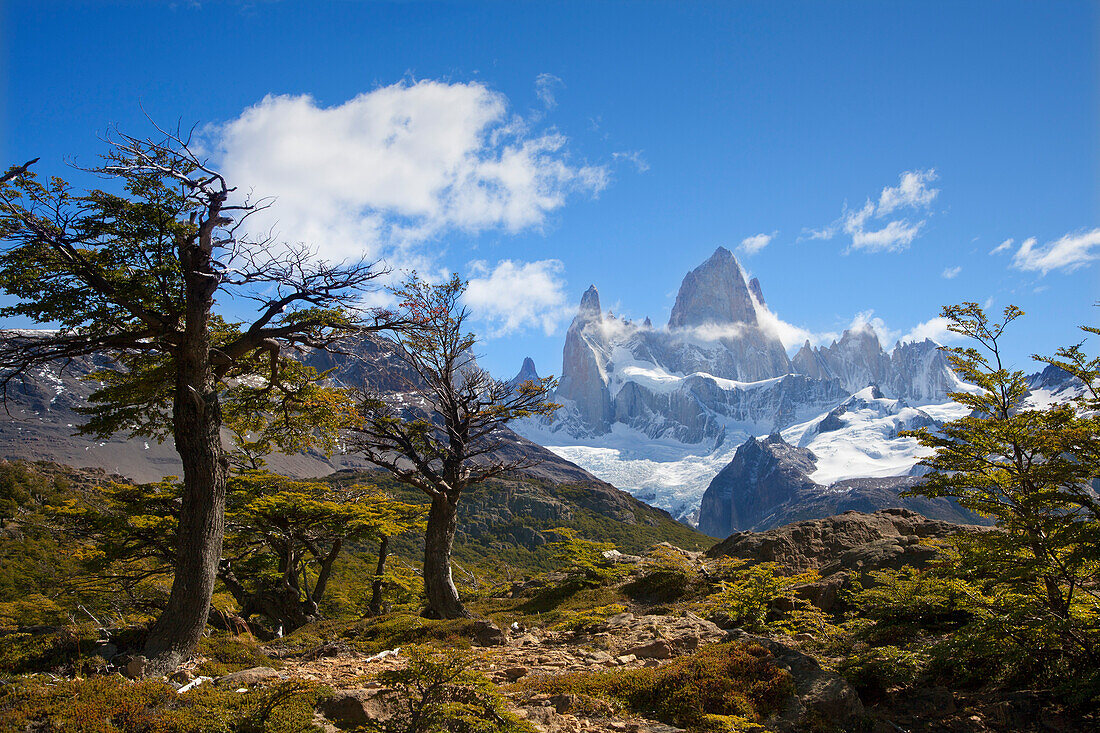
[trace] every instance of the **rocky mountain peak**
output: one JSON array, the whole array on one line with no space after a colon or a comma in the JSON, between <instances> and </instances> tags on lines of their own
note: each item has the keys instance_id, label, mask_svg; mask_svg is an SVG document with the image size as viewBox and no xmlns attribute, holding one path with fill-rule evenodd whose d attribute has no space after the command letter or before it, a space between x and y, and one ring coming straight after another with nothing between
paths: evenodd
<instances>
[{"instance_id":1,"label":"rocky mountain peak","mask_svg":"<svg viewBox=\"0 0 1100 733\"><path fill-rule=\"evenodd\" d=\"M765 302L760 282L758 278L754 277L749 281L749 289L752 294L760 305L765 305Z\"/></svg>"},{"instance_id":2,"label":"rocky mountain peak","mask_svg":"<svg viewBox=\"0 0 1100 733\"><path fill-rule=\"evenodd\" d=\"M742 271L734 255L727 248L719 247L710 258L686 275L681 284L669 321L669 328L679 328L715 324L745 323L756 326L757 320L750 292Z\"/></svg>"},{"instance_id":3,"label":"rocky mountain peak","mask_svg":"<svg viewBox=\"0 0 1100 733\"><path fill-rule=\"evenodd\" d=\"M602 318L602 310L598 291L595 285L590 285L582 296L577 315L577 319L582 320L589 320L600 321Z\"/></svg>"},{"instance_id":4,"label":"rocky mountain peak","mask_svg":"<svg viewBox=\"0 0 1100 733\"><path fill-rule=\"evenodd\" d=\"M534 361L531 357L525 357L520 370L514 378L509 382L514 385L517 385L527 381L535 381L540 378L537 372Z\"/></svg>"}]
</instances>

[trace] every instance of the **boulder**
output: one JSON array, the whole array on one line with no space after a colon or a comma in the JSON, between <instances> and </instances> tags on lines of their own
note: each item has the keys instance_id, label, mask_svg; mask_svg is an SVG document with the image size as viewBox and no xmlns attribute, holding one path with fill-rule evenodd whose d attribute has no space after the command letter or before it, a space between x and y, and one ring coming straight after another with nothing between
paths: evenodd
<instances>
[{"instance_id":1,"label":"boulder","mask_svg":"<svg viewBox=\"0 0 1100 733\"><path fill-rule=\"evenodd\" d=\"M864 708L855 690L841 676L826 670L812 657L768 638L751 635L739 630L729 632L727 639L734 642L758 644L771 652L777 666L790 672L796 692L782 709L764 723L768 728L786 733L811 729L816 730L818 725L825 723L839 730L856 730L863 724Z\"/></svg>"},{"instance_id":2,"label":"boulder","mask_svg":"<svg viewBox=\"0 0 1100 733\"><path fill-rule=\"evenodd\" d=\"M336 691L333 696L322 701L318 707L320 713L339 728L343 730L354 730L375 723L387 721L400 711L400 703L397 692L386 689L352 689Z\"/></svg>"},{"instance_id":3,"label":"boulder","mask_svg":"<svg viewBox=\"0 0 1100 733\"><path fill-rule=\"evenodd\" d=\"M242 670L225 675L216 679L215 684L219 686L246 687L256 684L263 681L279 677L279 673L274 669L270 667L256 667Z\"/></svg>"},{"instance_id":4,"label":"boulder","mask_svg":"<svg viewBox=\"0 0 1100 733\"><path fill-rule=\"evenodd\" d=\"M506 633L490 620L484 619L479 619L474 623L472 631L472 640L475 645L484 647L491 646L501 646L507 644L508 640Z\"/></svg>"}]
</instances>

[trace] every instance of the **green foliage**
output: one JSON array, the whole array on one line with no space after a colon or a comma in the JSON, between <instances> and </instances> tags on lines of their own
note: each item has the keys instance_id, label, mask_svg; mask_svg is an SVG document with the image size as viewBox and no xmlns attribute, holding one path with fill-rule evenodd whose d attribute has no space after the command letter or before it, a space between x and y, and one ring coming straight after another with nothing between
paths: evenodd
<instances>
[{"instance_id":1,"label":"green foliage","mask_svg":"<svg viewBox=\"0 0 1100 733\"><path fill-rule=\"evenodd\" d=\"M531 726L508 711L501 696L489 680L471 669L472 658L470 652L451 649L441 652L418 646L405 648L409 661L405 668L384 671L377 677L381 683L398 691L399 712L391 719L380 723L368 724L367 730L377 733L534 733Z\"/></svg>"},{"instance_id":2,"label":"green foliage","mask_svg":"<svg viewBox=\"0 0 1100 733\"><path fill-rule=\"evenodd\" d=\"M20 632L8 633L0 637L0 674L23 674L37 672L51 672L60 673L71 672L79 668L81 659L90 655L99 633L89 625L78 626L74 625L42 633Z\"/></svg>"},{"instance_id":3,"label":"green foliage","mask_svg":"<svg viewBox=\"0 0 1100 733\"><path fill-rule=\"evenodd\" d=\"M991 322L978 304L965 303L942 310L951 330L972 340L977 346L944 348L949 362L962 379L979 389L951 394L952 398L973 410L968 416L946 423L938 432L923 430L913 434L936 453L923 463L934 470L911 493L956 499L962 506L993 518L999 531L971 535L959 541L959 572L971 579L970 609L977 619L975 627L999 627L1012 657L1021 652L1047 670L1095 669L1100 655L1100 506L1088 485L1100 475L1100 415L1095 390L1100 374L1100 360L1085 357L1079 345L1058 351L1058 358L1046 360L1066 366L1083 380L1080 399L1039 409L1027 407L1028 386L1023 371L1009 369L1002 363L1000 340L1007 326L1024 313L1013 306L1005 308L1001 322Z\"/></svg>"},{"instance_id":4,"label":"green foliage","mask_svg":"<svg viewBox=\"0 0 1100 733\"><path fill-rule=\"evenodd\" d=\"M759 722L781 707L794 690L791 674L776 667L770 653L759 645L718 644L705 647L692 655L681 657L659 667L602 672L586 672L521 681L520 688L543 693L585 695L611 701L637 712L673 725L684 726L693 731L731 730L737 722Z\"/></svg>"},{"instance_id":5,"label":"green foliage","mask_svg":"<svg viewBox=\"0 0 1100 733\"><path fill-rule=\"evenodd\" d=\"M868 702L882 698L888 689L895 687L907 687L916 684L928 667L932 656L926 651L908 649L885 645L859 651L845 659L840 666L840 671L856 689L864 700Z\"/></svg>"},{"instance_id":6,"label":"green foliage","mask_svg":"<svg viewBox=\"0 0 1100 733\"><path fill-rule=\"evenodd\" d=\"M714 570L718 589L695 605L696 610L726 628L736 627L753 632L780 631L791 634L804 632L815 633L829 632L831 625L827 615L796 594L797 586L817 580L818 576L814 570L792 576L781 575L779 566L774 563L750 563L744 560L722 559Z\"/></svg>"},{"instance_id":7,"label":"green foliage","mask_svg":"<svg viewBox=\"0 0 1100 733\"><path fill-rule=\"evenodd\" d=\"M581 610L566 609L562 612L558 621L551 627L559 630L584 631L598 625L611 617L626 611L626 607L618 603Z\"/></svg>"},{"instance_id":8,"label":"green foliage","mask_svg":"<svg viewBox=\"0 0 1100 733\"><path fill-rule=\"evenodd\" d=\"M874 571L869 573L867 579L853 589L848 598L849 604L858 610L858 617L876 622L881 629L920 629L932 632L957 629L973 617L970 600L973 590L963 580L947 576L943 573L910 568L898 570Z\"/></svg>"},{"instance_id":9,"label":"green foliage","mask_svg":"<svg viewBox=\"0 0 1100 733\"><path fill-rule=\"evenodd\" d=\"M632 599L650 602L668 602L680 599L689 593L698 573L697 569L681 551L667 545L657 545L649 552L636 572L636 577L624 586L624 590Z\"/></svg>"},{"instance_id":10,"label":"green foliage","mask_svg":"<svg viewBox=\"0 0 1100 733\"><path fill-rule=\"evenodd\" d=\"M603 553L615 549L613 544L606 542L600 542L582 538L577 531L566 527L558 527L552 532L562 539L547 544L551 552L550 559L557 569L566 575L566 579L558 587L568 587L574 590L587 587L595 587L609 583L623 573L622 568L606 559Z\"/></svg>"},{"instance_id":11,"label":"green foliage","mask_svg":"<svg viewBox=\"0 0 1100 733\"><path fill-rule=\"evenodd\" d=\"M280 667L281 663L268 657L254 638L247 635L233 635L217 632L201 639L195 654L205 659L196 670L197 674L216 677L240 670L256 667Z\"/></svg>"},{"instance_id":12,"label":"green foliage","mask_svg":"<svg viewBox=\"0 0 1100 733\"><path fill-rule=\"evenodd\" d=\"M228 480L226 530L219 576L246 619L255 614L289 630L318 615L338 557L349 544L377 541L383 535L394 536L419 527L424 508L395 500L372 487L290 479L262 471L247 471ZM86 538L73 554L83 563L86 578L108 587L120 587L132 592L150 578L170 572L174 555L174 539L182 486L171 478L145 485L108 483L88 498L68 498L52 513L70 535Z\"/></svg>"},{"instance_id":13,"label":"green foliage","mask_svg":"<svg viewBox=\"0 0 1100 733\"><path fill-rule=\"evenodd\" d=\"M165 681L153 679L132 683L116 675L78 680L47 680L41 677L21 678L0 687L0 733L22 733L30 729L42 733L317 733L320 729L313 725L313 712L317 701L329 693L320 686L300 681L290 681L273 687L253 689L245 693L205 684L181 695Z\"/></svg>"}]
</instances>

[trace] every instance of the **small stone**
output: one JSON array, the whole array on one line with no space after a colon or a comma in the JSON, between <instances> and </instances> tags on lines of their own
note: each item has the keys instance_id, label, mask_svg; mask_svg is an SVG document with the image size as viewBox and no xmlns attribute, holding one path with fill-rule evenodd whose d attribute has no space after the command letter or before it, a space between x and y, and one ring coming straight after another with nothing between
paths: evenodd
<instances>
[{"instance_id":1,"label":"small stone","mask_svg":"<svg viewBox=\"0 0 1100 733\"><path fill-rule=\"evenodd\" d=\"M167 677L172 682L183 685L193 680L195 676L190 670L177 670Z\"/></svg>"},{"instance_id":2,"label":"small stone","mask_svg":"<svg viewBox=\"0 0 1100 733\"><path fill-rule=\"evenodd\" d=\"M616 657L616 661L620 664L628 664L637 661L637 657L633 654L627 654Z\"/></svg>"},{"instance_id":3,"label":"small stone","mask_svg":"<svg viewBox=\"0 0 1100 733\"><path fill-rule=\"evenodd\" d=\"M519 679L527 675L529 671L527 667L519 666L504 669L501 673L504 678L510 682L514 682Z\"/></svg>"},{"instance_id":4,"label":"small stone","mask_svg":"<svg viewBox=\"0 0 1100 733\"><path fill-rule=\"evenodd\" d=\"M663 640L658 640L651 643L635 647L627 650L625 654L634 656L641 659L669 659L672 655L672 650L668 643Z\"/></svg>"},{"instance_id":5,"label":"small stone","mask_svg":"<svg viewBox=\"0 0 1100 733\"><path fill-rule=\"evenodd\" d=\"M148 665L148 660L143 656L135 656L126 665L124 671L124 675L131 679L139 679L145 676Z\"/></svg>"},{"instance_id":6,"label":"small stone","mask_svg":"<svg viewBox=\"0 0 1100 733\"><path fill-rule=\"evenodd\" d=\"M118 655L118 647L111 643L106 643L98 646L93 650L93 654L99 656L105 660L109 661Z\"/></svg>"}]
</instances>

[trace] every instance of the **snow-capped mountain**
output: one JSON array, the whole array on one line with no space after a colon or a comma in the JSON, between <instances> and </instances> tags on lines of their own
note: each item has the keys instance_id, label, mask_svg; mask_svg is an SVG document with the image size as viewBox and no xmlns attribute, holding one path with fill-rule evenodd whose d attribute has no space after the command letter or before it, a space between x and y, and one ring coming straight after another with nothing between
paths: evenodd
<instances>
[{"instance_id":1,"label":"snow-capped mountain","mask_svg":"<svg viewBox=\"0 0 1100 733\"><path fill-rule=\"evenodd\" d=\"M817 349L806 343L792 361L772 328L759 280L748 280L732 252L719 247L712 256L684 277L666 327L655 327L647 317L641 324L603 311L595 285L586 291L564 341L562 377L553 400L563 405L552 421L525 421L517 431L628 491L678 516L688 516L697 508L704 489L748 436L767 435L815 421L867 386L876 384L884 399L903 399L915 405L943 403L959 383L933 341L898 344L887 354L870 328L847 330L838 342Z\"/></svg>"},{"instance_id":2,"label":"snow-capped mountain","mask_svg":"<svg viewBox=\"0 0 1100 733\"><path fill-rule=\"evenodd\" d=\"M851 510L872 512L887 508L902 507L916 511L930 518L965 524L989 522L945 498L903 497L900 493L918 484L920 479L912 476L894 476L851 478L827 483L822 482L821 467L814 452L806 448L789 444L780 434L763 439L751 438L738 448L733 458L714 478L702 496L698 525L700 531L720 538L742 530L761 531L793 522L830 516Z\"/></svg>"}]
</instances>

